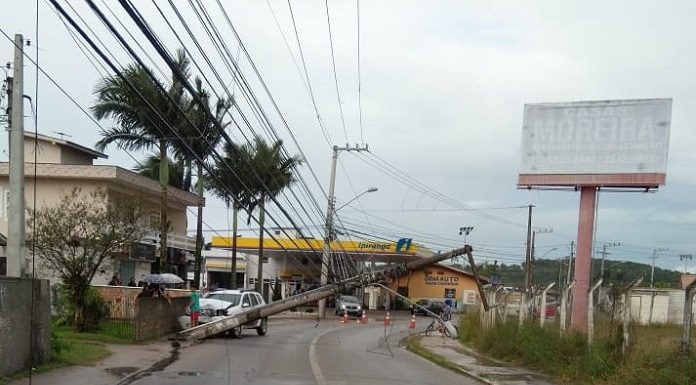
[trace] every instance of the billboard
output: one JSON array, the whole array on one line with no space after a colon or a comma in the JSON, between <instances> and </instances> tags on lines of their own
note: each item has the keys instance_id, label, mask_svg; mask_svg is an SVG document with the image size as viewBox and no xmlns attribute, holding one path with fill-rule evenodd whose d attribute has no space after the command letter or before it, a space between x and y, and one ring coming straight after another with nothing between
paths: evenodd
<instances>
[{"instance_id":1,"label":"billboard","mask_svg":"<svg viewBox=\"0 0 696 385\"><path fill-rule=\"evenodd\" d=\"M594 185L636 187L655 187L664 183L666 175L672 99L642 99L636 100L586 101L580 102L526 104L524 108L520 173L518 184L523 186L544 185Z\"/></svg>"}]
</instances>

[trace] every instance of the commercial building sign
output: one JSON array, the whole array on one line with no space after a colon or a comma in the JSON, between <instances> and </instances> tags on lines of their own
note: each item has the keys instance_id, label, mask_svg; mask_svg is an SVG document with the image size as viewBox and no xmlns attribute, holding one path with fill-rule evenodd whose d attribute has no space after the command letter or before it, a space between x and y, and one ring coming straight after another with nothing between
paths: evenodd
<instances>
[{"instance_id":1,"label":"commercial building sign","mask_svg":"<svg viewBox=\"0 0 696 385\"><path fill-rule=\"evenodd\" d=\"M559 103L527 104L524 108L520 175L551 174L666 174L667 165L672 99L643 99L639 100L620 100Z\"/></svg>"},{"instance_id":2,"label":"commercial building sign","mask_svg":"<svg viewBox=\"0 0 696 385\"><path fill-rule=\"evenodd\" d=\"M426 270L426 273L424 277L425 285L436 286L455 286L459 284L459 277L454 275L435 275L429 274Z\"/></svg>"}]
</instances>

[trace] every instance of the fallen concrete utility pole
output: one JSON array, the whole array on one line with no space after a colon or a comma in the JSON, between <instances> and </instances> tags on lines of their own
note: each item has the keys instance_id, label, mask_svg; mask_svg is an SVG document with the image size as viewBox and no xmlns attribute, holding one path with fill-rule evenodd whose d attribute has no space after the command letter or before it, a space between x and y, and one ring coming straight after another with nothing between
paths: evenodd
<instances>
[{"instance_id":1,"label":"fallen concrete utility pole","mask_svg":"<svg viewBox=\"0 0 696 385\"><path fill-rule=\"evenodd\" d=\"M211 322L181 331L177 336L187 339L202 339L225 332L238 326L288 310L350 289L381 282L388 278L397 278L410 272L440 261L466 254L472 259L472 247L466 244L464 247L445 253L390 267L373 272L369 272L337 283L331 284L277 301L260 307L255 308Z\"/></svg>"}]
</instances>

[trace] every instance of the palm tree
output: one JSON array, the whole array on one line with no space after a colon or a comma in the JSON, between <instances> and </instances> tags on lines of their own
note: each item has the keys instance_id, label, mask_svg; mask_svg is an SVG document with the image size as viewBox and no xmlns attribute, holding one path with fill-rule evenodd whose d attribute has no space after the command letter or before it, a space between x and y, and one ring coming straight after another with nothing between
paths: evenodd
<instances>
[{"instance_id":1,"label":"palm tree","mask_svg":"<svg viewBox=\"0 0 696 385\"><path fill-rule=\"evenodd\" d=\"M270 145L261 138L256 137L252 147L247 151L252 154L250 165L250 181L248 185L251 189L251 196L249 202L249 224L251 219L251 214L255 208L259 207L259 225L260 229L258 267L256 288L259 293L263 291L263 250L265 211L266 201L274 199L280 192L292 184L295 180L292 172L303 162L299 156L285 156L282 151L282 140L278 140ZM268 293L263 293L265 299Z\"/></svg>"},{"instance_id":2,"label":"palm tree","mask_svg":"<svg viewBox=\"0 0 696 385\"><path fill-rule=\"evenodd\" d=\"M180 160L175 160L167 159L168 168L169 186L184 190L186 190L184 184L186 171L184 162ZM158 154L147 156L146 160L134 167L134 171L138 172L139 174L155 180L159 181L160 160L161 158Z\"/></svg>"},{"instance_id":3,"label":"palm tree","mask_svg":"<svg viewBox=\"0 0 696 385\"><path fill-rule=\"evenodd\" d=\"M168 149L171 139L174 135L171 129L181 127L184 118L180 112L185 109L188 102L183 90L182 84L173 71L171 87L164 93L160 81L152 76L150 71L144 67L132 64L122 70L123 77L111 76L102 79L95 89L97 102L90 108L97 119L113 118L116 125L102 133L103 138L96 143L97 150L103 151L110 143L116 143L118 148L126 150L150 150L157 147L161 157L159 177L160 185L160 252L158 268L162 270L166 261L167 251L167 234L169 226L167 213L168 158ZM183 50L178 50L175 63L181 73L188 77L190 62Z\"/></svg>"},{"instance_id":4,"label":"palm tree","mask_svg":"<svg viewBox=\"0 0 696 385\"><path fill-rule=\"evenodd\" d=\"M218 99L214 108L210 108L210 95L203 87L201 79L196 77L195 82L197 99L212 112L214 116L209 115L205 108L195 99L191 99L187 108L187 114L191 123L182 125L180 132L185 141L175 141L172 146L173 153L186 164L188 178L183 178L190 185L190 179L192 164L195 163L197 168L197 184L196 188L199 199L198 203L196 237L194 287L198 288L200 283L200 275L202 262L201 253L203 245L202 226L202 220L204 185L203 169L208 159L215 151L222 137L222 132L230 123L224 121L224 116L232 106L232 102L224 98Z\"/></svg>"},{"instance_id":5,"label":"palm tree","mask_svg":"<svg viewBox=\"0 0 696 385\"><path fill-rule=\"evenodd\" d=\"M224 154L222 158L216 162L211 174L207 176L207 181L213 193L224 201L228 210L232 207L232 215L233 219L232 230L232 255L230 289L237 289L236 271L237 257L237 244L238 212L240 208L249 208L250 192L247 188L252 175L249 171L252 157L249 146L239 146L233 143L226 143L224 147Z\"/></svg>"}]
</instances>

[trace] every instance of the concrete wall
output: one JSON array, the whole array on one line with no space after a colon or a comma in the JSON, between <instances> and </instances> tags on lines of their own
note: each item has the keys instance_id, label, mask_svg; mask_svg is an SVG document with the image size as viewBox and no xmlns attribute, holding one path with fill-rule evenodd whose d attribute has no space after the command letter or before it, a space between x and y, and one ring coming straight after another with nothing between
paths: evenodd
<instances>
[{"instance_id":1,"label":"concrete wall","mask_svg":"<svg viewBox=\"0 0 696 385\"><path fill-rule=\"evenodd\" d=\"M684 290L676 289L658 289L638 288L633 290L631 301L631 312L632 320L640 324L658 323L683 324L684 298ZM652 317L650 314L650 306L652 300ZM694 312L696 312L696 306L693 306ZM696 297L694 302L696 305Z\"/></svg>"},{"instance_id":2,"label":"concrete wall","mask_svg":"<svg viewBox=\"0 0 696 385\"><path fill-rule=\"evenodd\" d=\"M150 340L180 330L181 326L178 322L178 317L185 314L185 309L190 301L189 297L170 298L170 301L160 298L153 298L138 298L135 321L136 341L143 341Z\"/></svg>"},{"instance_id":3,"label":"concrete wall","mask_svg":"<svg viewBox=\"0 0 696 385\"><path fill-rule=\"evenodd\" d=\"M36 366L49 360L51 351L51 322L49 282L45 280L34 280L27 278L16 278L0 277L0 376L6 376ZM34 306L32 323L32 292Z\"/></svg>"}]
</instances>

